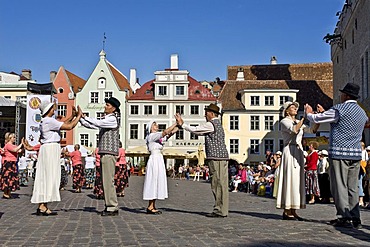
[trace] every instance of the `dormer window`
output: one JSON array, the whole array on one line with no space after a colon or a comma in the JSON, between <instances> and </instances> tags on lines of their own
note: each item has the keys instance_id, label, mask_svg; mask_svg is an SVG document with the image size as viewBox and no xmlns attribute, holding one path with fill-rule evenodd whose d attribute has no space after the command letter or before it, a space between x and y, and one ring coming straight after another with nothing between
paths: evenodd
<instances>
[{"instance_id":1,"label":"dormer window","mask_svg":"<svg viewBox=\"0 0 370 247\"><path fill-rule=\"evenodd\" d=\"M65 90L61 87L58 88L58 93L61 93L61 95L64 91Z\"/></svg>"},{"instance_id":2,"label":"dormer window","mask_svg":"<svg viewBox=\"0 0 370 247\"><path fill-rule=\"evenodd\" d=\"M151 94L151 90L146 90L145 94L148 94L146 95Z\"/></svg>"},{"instance_id":3,"label":"dormer window","mask_svg":"<svg viewBox=\"0 0 370 247\"><path fill-rule=\"evenodd\" d=\"M100 89L104 89L106 86L106 79L103 77L102 77L98 79L98 88Z\"/></svg>"},{"instance_id":4,"label":"dormer window","mask_svg":"<svg viewBox=\"0 0 370 247\"><path fill-rule=\"evenodd\" d=\"M200 90L196 90L195 93L196 94L200 94Z\"/></svg>"}]
</instances>

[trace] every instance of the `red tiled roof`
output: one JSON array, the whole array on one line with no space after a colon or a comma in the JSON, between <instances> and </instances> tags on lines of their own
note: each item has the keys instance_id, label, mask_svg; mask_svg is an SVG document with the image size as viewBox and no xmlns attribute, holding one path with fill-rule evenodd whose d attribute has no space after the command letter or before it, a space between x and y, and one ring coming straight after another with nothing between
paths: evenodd
<instances>
[{"instance_id":1,"label":"red tiled roof","mask_svg":"<svg viewBox=\"0 0 370 247\"><path fill-rule=\"evenodd\" d=\"M65 69L64 69L67 76L71 85L72 89L75 94L79 92L79 89L82 89L86 83L86 81L78 76L69 71Z\"/></svg>"},{"instance_id":2,"label":"red tiled roof","mask_svg":"<svg viewBox=\"0 0 370 247\"><path fill-rule=\"evenodd\" d=\"M298 89L297 98L296 100L300 103L300 110L303 110L304 103L307 103L314 107L318 104L320 104L326 109L330 108L333 104L333 84L332 80L258 80L250 80L242 81L228 80L222 90L219 99L222 103L222 110L246 110L242 103L239 91L245 89Z\"/></svg>"},{"instance_id":3,"label":"red tiled roof","mask_svg":"<svg viewBox=\"0 0 370 247\"><path fill-rule=\"evenodd\" d=\"M121 91L122 90L128 89L129 90L129 94L127 95L131 95L132 94L132 90L128 81L126 77L114 67L111 63L107 61L107 63Z\"/></svg>"},{"instance_id":4,"label":"red tiled roof","mask_svg":"<svg viewBox=\"0 0 370 247\"><path fill-rule=\"evenodd\" d=\"M191 101L216 101L216 99L208 89L202 86L203 85L189 75L188 78L189 82L188 93L188 100ZM129 100L154 100L154 83L153 85L154 80L151 80L142 85L142 87L136 91L136 93L130 97L129 96Z\"/></svg>"}]
</instances>

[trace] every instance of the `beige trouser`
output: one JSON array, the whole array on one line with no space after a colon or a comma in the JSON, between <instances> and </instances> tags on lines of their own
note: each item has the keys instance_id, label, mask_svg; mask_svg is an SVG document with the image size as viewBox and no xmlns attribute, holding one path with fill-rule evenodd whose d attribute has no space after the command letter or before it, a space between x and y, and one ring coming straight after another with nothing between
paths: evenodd
<instances>
[{"instance_id":1,"label":"beige trouser","mask_svg":"<svg viewBox=\"0 0 370 247\"><path fill-rule=\"evenodd\" d=\"M116 160L116 156L107 154L105 154L101 156L102 178L104 194L105 206L105 210L110 212L118 210L118 203L115 186L114 185L115 166Z\"/></svg>"},{"instance_id":2,"label":"beige trouser","mask_svg":"<svg viewBox=\"0 0 370 247\"><path fill-rule=\"evenodd\" d=\"M208 160L207 163L209 167L209 171L211 176L211 188L215 199L215 203L213 213L218 214L224 216L228 216L229 193L228 184L228 161L224 160L220 161L214 160Z\"/></svg>"}]
</instances>

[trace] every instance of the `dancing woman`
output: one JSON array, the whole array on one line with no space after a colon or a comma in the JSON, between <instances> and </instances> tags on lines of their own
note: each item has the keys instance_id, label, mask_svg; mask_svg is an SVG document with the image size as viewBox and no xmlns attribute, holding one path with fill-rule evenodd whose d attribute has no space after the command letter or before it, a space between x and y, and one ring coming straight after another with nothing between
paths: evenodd
<instances>
[{"instance_id":1,"label":"dancing woman","mask_svg":"<svg viewBox=\"0 0 370 247\"><path fill-rule=\"evenodd\" d=\"M61 177L60 158L61 151L60 142L61 138L60 133L61 130L71 130L76 126L82 114L81 110L78 106L78 113L73 107L72 115L64 122L60 122L54 118L55 104L52 102L45 101L41 103L40 108L42 116L42 120L40 126L40 132L41 136L40 140L41 144L38 157L37 167L32 198L31 199L31 203L37 203L38 205L36 215L43 216L56 215L57 213L50 210L47 204L49 202L60 201L60 194L59 190Z\"/></svg>"},{"instance_id":2,"label":"dancing woman","mask_svg":"<svg viewBox=\"0 0 370 247\"><path fill-rule=\"evenodd\" d=\"M161 214L161 211L157 210L155 203L157 199L163 200L168 197L167 185L167 181L166 170L163 157L161 151L163 148L164 142L174 134L178 130L176 122L168 128L162 132L158 132L158 124L154 121L150 121L146 127L146 144L150 155L149 159L147 163L143 194L143 199L150 201L146 210L147 214Z\"/></svg>"}]
</instances>

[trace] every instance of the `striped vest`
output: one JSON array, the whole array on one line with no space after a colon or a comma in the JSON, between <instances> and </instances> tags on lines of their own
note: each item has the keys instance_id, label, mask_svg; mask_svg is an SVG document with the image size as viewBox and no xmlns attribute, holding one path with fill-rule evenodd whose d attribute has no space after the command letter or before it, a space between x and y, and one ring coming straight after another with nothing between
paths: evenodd
<instances>
[{"instance_id":1,"label":"striped vest","mask_svg":"<svg viewBox=\"0 0 370 247\"><path fill-rule=\"evenodd\" d=\"M368 118L364 110L355 102L348 102L346 103L338 104L332 107L332 108L338 112L339 116L339 120L335 123L331 123L331 127L329 153L329 157L333 159L354 160L361 160L361 145L362 133L365 125Z\"/></svg>"},{"instance_id":2,"label":"striped vest","mask_svg":"<svg viewBox=\"0 0 370 247\"><path fill-rule=\"evenodd\" d=\"M207 159L214 160L228 160L229 156L226 147L225 140L225 136L223 128L219 119L214 119L210 121L213 125L215 131L209 134L205 135L205 147Z\"/></svg>"},{"instance_id":3,"label":"striped vest","mask_svg":"<svg viewBox=\"0 0 370 247\"><path fill-rule=\"evenodd\" d=\"M117 116L115 116L117 120L117 127L113 129L111 128L100 128L99 135L99 142L98 146L99 150L98 152L100 155L104 154L119 155L119 141L120 143L119 136L119 122Z\"/></svg>"}]
</instances>

